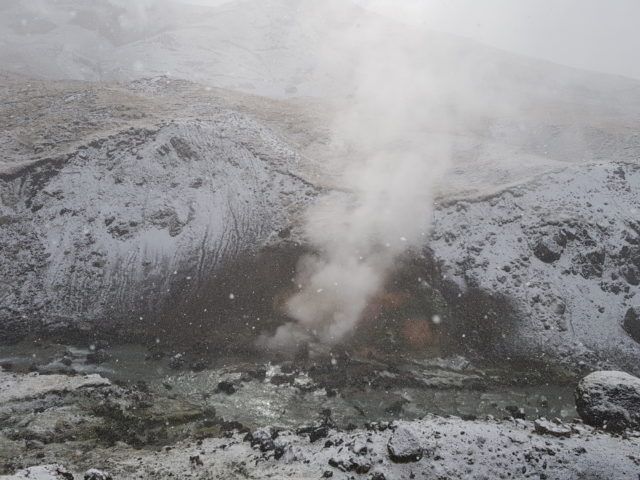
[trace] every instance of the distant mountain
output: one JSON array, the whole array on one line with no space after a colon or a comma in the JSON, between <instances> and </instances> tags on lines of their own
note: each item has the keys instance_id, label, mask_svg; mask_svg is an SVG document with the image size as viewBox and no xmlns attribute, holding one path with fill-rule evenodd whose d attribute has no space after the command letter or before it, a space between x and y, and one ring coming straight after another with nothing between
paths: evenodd
<instances>
[{"instance_id":1,"label":"distant mountain","mask_svg":"<svg viewBox=\"0 0 640 480\"><path fill-rule=\"evenodd\" d=\"M352 65L353 53L384 46L385 37L401 41L438 65L450 57L450 66L461 70L480 89L499 89L501 97L520 97L523 93L537 100L595 105L609 109L640 110L640 82L580 71L508 53L450 35L422 31L381 17L345 0L238 0L216 7L179 4L172 0L149 1L97 0L86 2L79 0L17 0L0 4L0 66L5 70L43 78L94 80L126 80L167 74L209 85L235 89L263 95L286 96L343 93L340 89ZM373 42L365 35L358 35L360 27L373 25L380 37ZM328 57L333 61L330 72L319 68L318 59ZM349 44L335 43L335 32L349 33Z\"/></svg>"}]
</instances>

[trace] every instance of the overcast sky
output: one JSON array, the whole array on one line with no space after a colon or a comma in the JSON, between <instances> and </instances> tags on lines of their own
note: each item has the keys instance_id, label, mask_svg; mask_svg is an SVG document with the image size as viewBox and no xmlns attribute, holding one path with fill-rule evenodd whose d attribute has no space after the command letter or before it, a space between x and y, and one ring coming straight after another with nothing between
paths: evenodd
<instances>
[{"instance_id":1,"label":"overcast sky","mask_svg":"<svg viewBox=\"0 0 640 480\"><path fill-rule=\"evenodd\" d=\"M504 49L576 67L640 78L640 0L358 0L364 4L408 22L424 21L430 28L462 35Z\"/></svg>"},{"instance_id":2,"label":"overcast sky","mask_svg":"<svg viewBox=\"0 0 640 480\"><path fill-rule=\"evenodd\" d=\"M499 48L575 67L632 77L640 79L640 0L354 0L361 4L402 21L412 23L422 23L433 29L465 36ZM208 4L220 4L231 0L180 0L193 3Z\"/></svg>"}]
</instances>

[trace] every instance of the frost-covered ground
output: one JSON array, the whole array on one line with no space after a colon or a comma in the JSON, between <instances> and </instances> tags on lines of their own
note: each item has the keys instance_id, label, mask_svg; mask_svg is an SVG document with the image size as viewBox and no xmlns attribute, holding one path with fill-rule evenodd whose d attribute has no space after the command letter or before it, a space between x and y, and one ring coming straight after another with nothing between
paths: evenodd
<instances>
[{"instance_id":1,"label":"frost-covered ground","mask_svg":"<svg viewBox=\"0 0 640 480\"><path fill-rule=\"evenodd\" d=\"M625 438L594 432L588 427L576 425L570 438L560 438L535 432L533 422L524 421L506 422L485 421L471 422L453 418L427 418L421 421L409 423L399 422L383 431L359 431L348 433L329 430L326 437L312 443L305 437L282 430L273 442L283 452L276 455L272 449L261 453L259 442L254 449L242 434L223 439L207 439L195 444L179 444L158 452L96 450L88 454L116 478L182 478L205 479L252 478L310 479L325 478L347 479L354 478L389 479L486 479L521 478L572 480L578 478L622 480L636 477L640 468L638 454L638 438L636 434ZM417 461L395 462L390 458L389 446L398 437L405 437L411 452L420 451ZM1 478L11 479L34 478L25 473ZM83 471L62 469L81 478ZM42 479L64 478L54 474Z\"/></svg>"}]
</instances>

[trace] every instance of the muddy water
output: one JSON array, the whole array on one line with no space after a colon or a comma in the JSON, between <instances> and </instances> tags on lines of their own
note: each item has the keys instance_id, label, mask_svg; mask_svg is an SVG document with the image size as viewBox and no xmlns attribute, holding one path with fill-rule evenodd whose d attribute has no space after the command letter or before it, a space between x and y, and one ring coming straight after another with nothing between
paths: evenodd
<instances>
[{"instance_id":1,"label":"muddy water","mask_svg":"<svg viewBox=\"0 0 640 480\"><path fill-rule=\"evenodd\" d=\"M507 368L480 369L461 357L435 358L404 357L388 362L366 359L337 360L299 365L226 357L210 362L202 371L194 372L173 357L151 358L148 349L138 345L121 345L107 349L109 359L99 364L90 363L92 348L55 344L36 344L25 342L17 345L0 347L0 364L15 371L36 370L42 373L66 372L99 373L115 381L138 386L142 385L157 397L189 402L203 408L214 407L218 415L228 421L237 421L250 428L271 425L293 428L309 423L323 410L330 409L334 420L341 426L352 424L360 426L368 422L420 418L427 414L452 415L474 418L491 415L497 418L507 417L517 411L528 418L547 417L568 419L576 416L573 401L574 382L570 381L545 383L537 376ZM231 384L236 392L226 393L219 389L220 382Z\"/></svg>"}]
</instances>

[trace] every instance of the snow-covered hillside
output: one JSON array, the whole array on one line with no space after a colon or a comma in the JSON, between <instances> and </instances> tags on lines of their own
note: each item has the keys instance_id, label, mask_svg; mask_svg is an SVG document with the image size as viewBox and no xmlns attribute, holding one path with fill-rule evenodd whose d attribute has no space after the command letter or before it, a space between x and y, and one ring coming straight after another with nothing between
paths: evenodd
<instances>
[{"instance_id":1,"label":"snow-covered hillside","mask_svg":"<svg viewBox=\"0 0 640 480\"><path fill-rule=\"evenodd\" d=\"M96 322L127 322L189 304L222 268L241 255L250 255L290 226L294 214L316 194L315 188L296 174L300 157L280 136L250 116L227 106L221 98L209 93L189 108L175 109L166 102L158 102L139 92L154 88L153 83L140 82L130 88L112 87L108 92L69 86L49 89L35 81L25 90L28 99L35 88L48 100L46 111L22 110L30 135L6 115L3 131L5 162L0 167L0 236L3 247L1 262L0 329L7 337L43 327L49 330L71 325L91 327ZM129 108L135 104L135 116ZM64 106L73 105L70 113Z\"/></svg>"}]
</instances>

